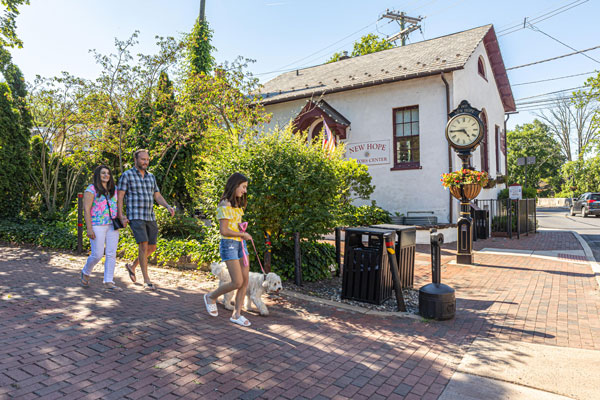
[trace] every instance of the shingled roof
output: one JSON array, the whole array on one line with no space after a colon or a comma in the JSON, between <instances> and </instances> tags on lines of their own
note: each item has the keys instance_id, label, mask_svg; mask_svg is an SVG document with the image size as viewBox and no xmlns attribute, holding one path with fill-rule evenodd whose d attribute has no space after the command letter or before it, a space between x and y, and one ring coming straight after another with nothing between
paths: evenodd
<instances>
[{"instance_id":1,"label":"shingled roof","mask_svg":"<svg viewBox=\"0 0 600 400\"><path fill-rule=\"evenodd\" d=\"M331 93L422 77L462 69L480 42L484 42L499 91L506 111L515 111L514 100L492 24L441 37L383 51L308 68L296 70L282 74L264 84L261 93L263 105L267 105Z\"/></svg>"}]
</instances>

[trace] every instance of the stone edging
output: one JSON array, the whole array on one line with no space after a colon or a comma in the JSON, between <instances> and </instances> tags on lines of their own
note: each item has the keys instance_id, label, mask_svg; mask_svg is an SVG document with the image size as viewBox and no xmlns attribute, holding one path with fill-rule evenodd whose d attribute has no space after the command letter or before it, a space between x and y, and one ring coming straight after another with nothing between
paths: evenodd
<instances>
[{"instance_id":1,"label":"stone edging","mask_svg":"<svg viewBox=\"0 0 600 400\"><path fill-rule=\"evenodd\" d=\"M406 318L418 320L422 320L421 316L406 312L389 312L372 310L348 304L320 298L297 293L287 290L283 290L278 294L285 296L307 301L327 306L334 307L357 313L381 317L389 317L389 316L402 318Z\"/></svg>"}]
</instances>

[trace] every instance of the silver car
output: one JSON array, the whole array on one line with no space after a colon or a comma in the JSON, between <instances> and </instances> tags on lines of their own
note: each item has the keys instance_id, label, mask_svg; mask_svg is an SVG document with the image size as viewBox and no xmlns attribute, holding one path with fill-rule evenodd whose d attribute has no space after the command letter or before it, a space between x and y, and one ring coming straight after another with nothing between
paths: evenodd
<instances>
[{"instance_id":1,"label":"silver car","mask_svg":"<svg viewBox=\"0 0 600 400\"><path fill-rule=\"evenodd\" d=\"M577 213L581 213L581 216L585 218L590 215L595 215L596 217L600 217L600 193L593 193L589 192L581 195L578 199L574 200L571 206L570 211L570 215L573 216Z\"/></svg>"}]
</instances>

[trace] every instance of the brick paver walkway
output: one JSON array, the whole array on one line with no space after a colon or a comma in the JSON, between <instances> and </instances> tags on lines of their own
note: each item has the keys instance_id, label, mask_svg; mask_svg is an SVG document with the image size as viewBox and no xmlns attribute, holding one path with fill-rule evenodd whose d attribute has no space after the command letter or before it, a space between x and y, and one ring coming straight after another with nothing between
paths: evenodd
<instances>
[{"instance_id":1,"label":"brick paver walkway","mask_svg":"<svg viewBox=\"0 0 600 400\"><path fill-rule=\"evenodd\" d=\"M579 348L600 349L600 295L589 265L527 257L485 254L476 254L474 266L451 265L451 246L444 250L443 281L457 290L457 316L452 321L436 322L358 314L299 300L269 300L271 316L265 318L250 314L252 328L242 328L228 322L228 313L219 307L220 317L212 318L206 314L200 295L208 285L193 278L194 274L162 270L152 271L161 290L147 293L130 284L122 266L115 279L127 289L120 293L107 293L101 289L101 266L94 274L91 288L78 287L78 271L84 263L84 257L0 245L0 399L85 399L266 398L436 399L444 389L470 343L477 337L497 337ZM545 232L521 240L495 239L477 242L477 248L542 248L552 242L555 250L581 249L571 233ZM420 247L416 271L417 287L429 281L428 249Z\"/></svg>"}]
</instances>

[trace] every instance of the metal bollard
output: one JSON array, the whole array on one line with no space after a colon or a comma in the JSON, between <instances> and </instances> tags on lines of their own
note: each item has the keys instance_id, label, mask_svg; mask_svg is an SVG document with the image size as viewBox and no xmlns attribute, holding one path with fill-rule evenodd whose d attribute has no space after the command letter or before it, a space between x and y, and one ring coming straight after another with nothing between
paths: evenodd
<instances>
[{"instance_id":1,"label":"metal bollard","mask_svg":"<svg viewBox=\"0 0 600 400\"><path fill-rule=\"evenodd\" d=\"M419 291L419 312L422 317L441 320L454 318L456 309L455 290L447 285L441 283L441 259L440 246L444 243L443 235L435 230L431 228L430 235L432 270L432 283L421 287Z\"/></svg>"},{"instance_id":2,"label":"metal bollard","mask_svg":"<svg viewBox=\"0 0 600 400\"><path fill-rule=\"evenodd\" d=\"M271 266L272 246L270 232L266 230L265 237L265 246L266 248L264 256L264 264L266 274L271 272Z\"/></svg>"},{"instance_id":3,"label":"metal bollard","mask_svg":"<svg viewBox=\"0 0 600 400\"><path fill-rule=\"evenodd\" d=\"M300 233L296 232L294 235L294 249L295 271L295 284L301 287L302 283L302 279L301 260L300 237Z\"/></svg>"},{"instance_id":4,"label":"metal bollard","mask_svg":"<svg viewBox=\"0 0 600 400\"><path fill-rule=\"evenodd\" d=\"M335 276L340 276L341 266L341 227L336 227L335 230L335 237L336 259L336 272Z\"/></svg>"},{"instance_id":5,"label":"metal bollard","mask_svg":"<svg viewBox=\"0 0 600 400\"><path fill-rule=\"evenodd\" d=\"M440 248L444 241L443 234L437 233L437 229L431 229L430 239L431 249L432 275L432 282L435 284L441 284L441 252Z\"/></svg>"}]
</instances>

